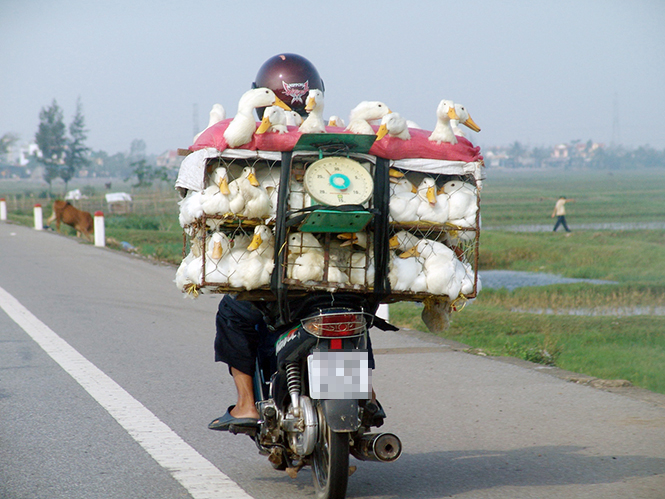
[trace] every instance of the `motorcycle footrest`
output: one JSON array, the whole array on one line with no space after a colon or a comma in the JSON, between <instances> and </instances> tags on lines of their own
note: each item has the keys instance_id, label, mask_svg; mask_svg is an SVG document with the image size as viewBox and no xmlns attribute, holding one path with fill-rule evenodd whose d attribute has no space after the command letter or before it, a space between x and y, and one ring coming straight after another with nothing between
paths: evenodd
<instances>
[{"instance_id":1,"label":"motorcycle footrest","mask_svg":"<svg viewBox=\"0 0 665 499\"><path fill-rule=\"evenodd\" d=\"M245 425L237 425L231 424L228 429L229 433L231 433L235 435L240 434L246 434L252 438L253 438L258 434L259 430L259 426L257 424L256 426L252 425L251 426Z\"/></svg>"}]
</instances>

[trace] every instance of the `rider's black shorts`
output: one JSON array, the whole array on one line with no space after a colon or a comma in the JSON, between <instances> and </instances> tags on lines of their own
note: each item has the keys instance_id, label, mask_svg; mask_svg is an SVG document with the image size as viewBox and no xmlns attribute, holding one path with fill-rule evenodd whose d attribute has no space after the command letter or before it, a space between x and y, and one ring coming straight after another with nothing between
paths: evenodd
<instances>
[{"instance_id":1,"label":"rider's black shorts","mask_svg":"<svg viewBox=\"0 0 665 499\"><path fill-rule=\"evenodd\" d=\"M226 363L231 368L235 368L243 373L253 376L258 352L260 348L263 356L267 352L272 350L275 338L271 338L262 314L250 301L236 300L232 295L224 295L219 305L216 317L216 335L214 344L215 356L215 361ZM374 369L374 361L370 339L368 334L369 368Z\"/></svg>"},{"instance_id":2,"label":"rider's black shorts","mask_svg":"<svg viewBox=\"0 0 665 499\"><path fill-rule=\"evenodd\" d=\"M261 338L265 334L266 326L261 313L251 302L236 299L229 295L225 295L220 302L216 318L216 335L214 344L215 356L215 361L223 362L250 376L254 373L258 348Z\"/></svg>"}]
</instances>

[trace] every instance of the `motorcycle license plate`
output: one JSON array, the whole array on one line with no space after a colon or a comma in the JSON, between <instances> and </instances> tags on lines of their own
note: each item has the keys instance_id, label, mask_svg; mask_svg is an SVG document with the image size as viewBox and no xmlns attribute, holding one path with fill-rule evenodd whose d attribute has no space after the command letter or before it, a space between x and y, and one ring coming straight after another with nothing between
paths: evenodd
<instances>
[{"instance_id":1,"label":"motorcycle license plate","mask_svg":"<svg viewBox=\"0 0 665 499\"><path fill-rule=\"evenodd\" d=\"M310 397L314 399L371 399L372 385L371 381L372 371L369 367L369 357L367 351L359 350L344 350L326 351L314 350L308 358L308 364L310 387Z\"/></svg>"}]
</instances>

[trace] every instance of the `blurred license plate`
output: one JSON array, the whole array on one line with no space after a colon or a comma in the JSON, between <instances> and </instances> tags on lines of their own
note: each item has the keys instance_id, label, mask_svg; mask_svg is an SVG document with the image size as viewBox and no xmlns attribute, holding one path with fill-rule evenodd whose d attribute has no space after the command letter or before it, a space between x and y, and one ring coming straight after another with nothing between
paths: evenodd
<instances>
[{"instance_id":1,"label":"blurred license plate","mask_svg":"<svg viewBox=\"0 0 665 499\"><path fill-rule=\"evenodd\" d=\"M310 396L314 399L371 399L372 386L371 382L372 372L369 367L368 352L361 350L347 350L321 351L315 350L308 358L310 389Z\"/></svg>"}]
</instances>

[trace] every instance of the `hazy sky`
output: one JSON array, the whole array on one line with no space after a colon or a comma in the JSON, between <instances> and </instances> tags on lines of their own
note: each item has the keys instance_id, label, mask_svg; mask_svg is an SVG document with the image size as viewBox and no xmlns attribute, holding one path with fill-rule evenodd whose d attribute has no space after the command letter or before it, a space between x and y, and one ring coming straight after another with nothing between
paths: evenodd
<instances>
[{"instance_id":1,"label":"hazy sky","mask_svg":"<svg viewBox=\"0 0 665 499\"><path fill-rule=\"evenodd\" d=\"M320 2L192 0L188 1L154 0L0 0L0 135L14 131L25 141L35 138L41 109L57 99L68 126L74 116L77 96L81 97L90 147L113 153L128 150L132 139L145 139L149 154L191 145L194 127L193 108L198 105L198 129L206 126L211 105L221 102L230 118L236 113L238 99L249 87L263 61L282 52L299 53L314 62L326 84L325 117L336 114L348 119L349 111L361 100L379 100L427 130L435 127L437 103L444 97L464 104L482 131L471 139L482 146L507 145L516 140L533 147L578 139L610 143L617 118L619 143L631 147L647 144L665 149L665 1L661 0L389 1L340 0Z\"/></svg>"}]
</instances>

